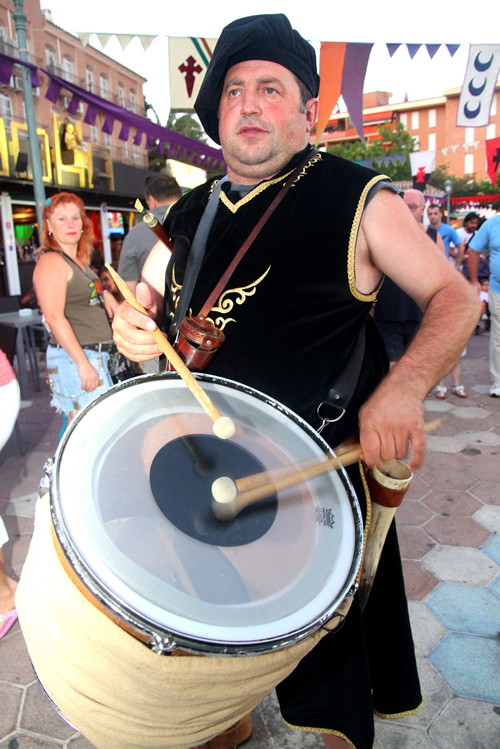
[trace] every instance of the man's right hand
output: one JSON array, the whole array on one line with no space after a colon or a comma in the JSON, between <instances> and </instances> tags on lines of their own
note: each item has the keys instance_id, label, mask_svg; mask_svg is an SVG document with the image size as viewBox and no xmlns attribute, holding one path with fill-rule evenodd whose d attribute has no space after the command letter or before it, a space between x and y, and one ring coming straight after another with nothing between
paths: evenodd
<instances>
[{"instance_id":1,"label":"man's right hand","mask_svg":"<svg viewBox=\"0 0 500 749\"><path fill-rule=\"evenodd\" d=\"M148 331L154 331L157 327L154 321L157 314L157 308L148 285L144 283L138 283L136 290L136 298L148 312L149 317L133 309L127 302L123 302L118 308L113 319L113 325L114 340L120 352L131 360L139 362L149 360L158 356L161 350Z\"/></svg>"}]
</instances>

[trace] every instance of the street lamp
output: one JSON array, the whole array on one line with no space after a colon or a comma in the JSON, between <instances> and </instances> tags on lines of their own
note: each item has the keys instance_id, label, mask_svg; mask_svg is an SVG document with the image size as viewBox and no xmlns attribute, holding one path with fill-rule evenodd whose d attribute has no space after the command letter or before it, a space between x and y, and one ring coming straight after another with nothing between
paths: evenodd
<instances>
[{"instance_id":1,"label":"street lamp","mask_svg":"<svg viewBox=\"0 0 500 749\"><path fill-rule=\"evenodd\" d=\"M38 139L33 94L29 69L25 66L21 65L24 98L33 180L33 187L35 200L39 239L41 241L42 221L42 211L45 200L45 191L39 144ZM20 60L28 61L28 55L26 37L26 16L23 12L23 0L14 0L15 11L13 15L17 34Z\"/></svg>"},{"instance_id":2,"label":"street lamp","mask_svg":"<svg viewBox=\"0 0 500 749\"><path fill-rule=\"evenodd\" d=\"M444 184L445 189L447 197L447 218L448 224L451 224L450 203L450 198L453 186L452 180L449 178L447 178Z\"/></svg>"}]
</instances>

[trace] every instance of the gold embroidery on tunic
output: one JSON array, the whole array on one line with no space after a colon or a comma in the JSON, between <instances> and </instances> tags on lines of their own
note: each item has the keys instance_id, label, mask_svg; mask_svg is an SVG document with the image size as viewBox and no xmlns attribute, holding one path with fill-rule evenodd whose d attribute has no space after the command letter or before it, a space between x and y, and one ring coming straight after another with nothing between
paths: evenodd
<instances>
[{"instance_id":1,"label":"gold embroidery on tunic","mask_svg":"<svg viewBox=\"0 0 500 749\"><path fill-rule=\"evenodd\" d=\"M316 163L322 160L322 157L320 153L317 153L305 164L301 172L297 176L292 185L292 188L299 181L301 177L306 176L307 172L306 170L308 169Z\"/></svg>"},{"instance_id":2,"label":"gold embroidery on tunic","mask_svg":"<svg viewBox=\"0 0 500 749\"><path fill-rule=\"evenodd\" d=\"M246 286L225 290L219 298L217 305L212 308L210 312L225 315L229 314L233 309L235 303L241 305L246 301L247 297L252 296L256 293L256 288L261 281L266 277L270 270L270 265L265 272L254 282ZM222 331L229 322L235 322L235 318L227 318L220 316L213 319L211 316L206 318ZM235 299L230 298L231 293L237 295Z\"/></svg>"},{"instance_id":3,"label":"gold embroidery on tunic","mask_svg":"<svg viewBox=\"0 0 500 749\"><path fill-rule=\"evenodd\" d=\"M179 300L179 294L182 289L182 285L178 284L175 277L175 263L172 270L172 282L170 288L172 295L172 299L174 303L174 307L176 308Z\"/></svg>"},{"instance_id":4,"label":"gold embroidery on tunic","mask_svg":"<svg viewBox=\"0 0 500 749\"><path fill-rule=\"evenodd\" d=\"M360 197L351 229L348 250L348 267L347 269L348 281L351 293L357 300L368 302L375 302L377 298L377 294L381 287L383 282L383 277L375 290L370 294L364 294L358 291L356 286L355 265L355 259L356 245L361 221L368 193L372 186L382 179L389 179L386 175L381 174L371 179L365 187Z\"/></svg>"}]
</instances>

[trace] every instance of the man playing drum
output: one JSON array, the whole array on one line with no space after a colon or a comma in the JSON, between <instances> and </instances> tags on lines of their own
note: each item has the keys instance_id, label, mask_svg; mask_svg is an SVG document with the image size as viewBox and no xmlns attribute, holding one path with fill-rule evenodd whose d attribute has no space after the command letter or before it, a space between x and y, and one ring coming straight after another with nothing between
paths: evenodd
<instances>
[{"instance_id":1,"label":"man playing drum","mask_svg":"<svg viewBox=\"0 0 500 749\"><path fill-rule=\"evenodd\" d=\"M322 434L334 447L359 431L365 464L372 467L382 460L410 457L413 468L421 465L425 452L423 399L436 382L455 364L477 321L478 303L472 288L450 266L417 225L390 181L370 170L325 153L313 152L309 143L318 110L319 80L313 48L292 29L285 15L263 15L238 20L223 30L196 102L196 110L209 136L222 145L229 180L222 185L200 269L188 307L193 316L200 313L227 267L295 168L301 165L291 187L261 229L207 315L227 337L206 371L234 379L268 394L289 407L318 429L323 421L316 411L344 372L352 382L348 410L338 422L328 424ZM369 749L373 746L373 712L389 718L417 711L421 701L395 528L391 527L370 598L362 616L356 597L341 631L326 636L277 689L283 717L294 728L322 733L327 747ZM149 319L123 303L114 318L115 339L121 352L140 362L158 356L158 348L148 332L158 323L167 331L182 293L190 246L217 180L212 180L186 194L171 210L164 224L175 242L170 260L167 248L156 248L149 260L136 296L151 314ZM417 336L401 360L389 371L383 347L369 313L385 273L417 301L425 314ZM348 469L365 516L368 509L362 465ZM361 344L362 365L356 370L353 360ZM454 329L448 327L452 308ZM455 298L463 300L457 312Z\"/></svg>"}]
</instances>

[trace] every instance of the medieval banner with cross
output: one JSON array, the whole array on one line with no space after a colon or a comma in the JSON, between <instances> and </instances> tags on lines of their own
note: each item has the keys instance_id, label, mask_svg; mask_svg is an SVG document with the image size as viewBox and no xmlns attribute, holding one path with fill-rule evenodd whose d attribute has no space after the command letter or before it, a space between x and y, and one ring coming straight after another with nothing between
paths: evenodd
<instances>
[{"instance_id":1,"label":"medieval banner with cross","mask_svg":"<svg viewBox=\"0 0 500 749\"><path fill-rule=\"evenodd\" d=\"M172 110L185 112L194 110L194 104L206 71L210 62L217 39L189 37L169 37L169 59L171 106Z\"/></svg>"}]
</instances>

